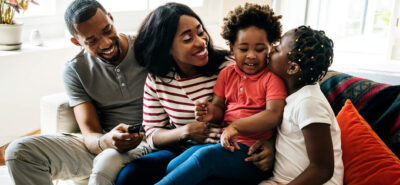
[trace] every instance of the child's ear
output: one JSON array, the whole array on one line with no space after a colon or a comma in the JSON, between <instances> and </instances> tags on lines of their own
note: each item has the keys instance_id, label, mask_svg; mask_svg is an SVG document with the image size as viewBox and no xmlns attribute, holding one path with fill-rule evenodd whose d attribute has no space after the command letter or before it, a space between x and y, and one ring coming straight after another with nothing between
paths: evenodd
<instances>
[{"instance_id":1,"label":"child's ear","mask_svg":"<svg viewBox=\"0 0 400 185\"><path fill-rule=\"evenodd\" d=\"M293 62L289 62L288 65L287 74L292 75L294 75L301 71L301 69L299 65L297 63Z\"/></svg>"},{"instance_id":2,"label":"child's ear","mask_svg":"<svg viewBox=\"0 0 400 185\"><path fill-rule=\"evenodd\" d=\"M233 56L233 46L231 45L229 45L230 49L230 52Z\"/></svg>"}]
</instances>

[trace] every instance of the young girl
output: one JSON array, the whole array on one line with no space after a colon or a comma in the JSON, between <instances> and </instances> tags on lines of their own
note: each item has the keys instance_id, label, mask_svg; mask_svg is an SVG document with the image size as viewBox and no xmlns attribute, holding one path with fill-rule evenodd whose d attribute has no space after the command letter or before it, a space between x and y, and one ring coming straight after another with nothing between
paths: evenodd
<instances>
[{"instance_id":1,"label":"young girl","mask_svg":"<svg viewBox=\"0 0 400 185\"><path fill-rule=\"evenodd\" d=\"M286 89L282 80L266 68L266 57L271 43L280 39L281 27L279 20L281 16L274 16L274 12L267 6L263 6L251 4L247 4L243 7L239 7L232 11L224 21L222 36L229 42L231 52L235 58L236 64L227 67L220 72L216 84L213 89L214 93L212 104L205 101L196 104L196 120L206 122L221 123L222 121L230 123L221 136L222 145L216 144L197 145L189 149L168 164L167 174L158 184L197 184L209 177L222 177L244 182L248 184L259 183L266 174L253 164L245 161L248 156L249 147L260 139L269 139L273 134L272 130L281 121L286 95ZM227 151L222 147L228 148L231 152ZM233 142L233 146L229 145L229 142ZM238 135L238 131L243 132Z\"/></svg>"},{"instance_id":2,"label":"young girl","mask_svg":"<svg viewBox=\"0 0 400 185\"><path fill-rule=\"evenodd\" d=\"M330 105L321 91L317 81L326 75L328 68L332 64L333 50L333 42L325 35L323 31L317 31L305 26L301 26L284 34L279 45L273 47L270 53L270 58L268 68L284 80L288 90L282 124L278 126L278 133L276 141L276 160L272 178L267 182L263 182L262 185L275 184L305 184L309 185L316 184L343 184L343 167L340 134L340 130Z\"/></svg>"}]
</instances>

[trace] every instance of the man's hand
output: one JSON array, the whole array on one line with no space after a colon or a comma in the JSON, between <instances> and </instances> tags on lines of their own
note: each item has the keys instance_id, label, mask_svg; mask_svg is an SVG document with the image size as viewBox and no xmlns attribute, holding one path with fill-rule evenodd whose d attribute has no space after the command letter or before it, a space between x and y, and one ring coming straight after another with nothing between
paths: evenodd
<instances>
[{"instance_id":1,"label":"man's hand","mask_svg":"<svg viewBox=\"0 0 400 185\"><path fill-rule=\"evenodd\" d=\"M118 151L121 152L125 152L138 146L142 140L144 133L128 133L128 129L129 125L121 123L106 134L102 137L105 137L104 140L108 147L114 148Z\"/></svg>"},{"instance_id":2,"label":"man's hand","mask_svg":"<svg viewBox=\"0 0 400 185\"><path fill-rule=\"evenodd\" d=\"M241 149L237 143L237 137L238 133L239 133L237 129L230 125L224 130L221 136L221 145L226 149L232 152L236 149L239 150Z\"/></svg>"},{"instance_id":3,"label":"man's hand","mask_svg":"<svg viewBox=\"0 0 400 185\"><path fill-rule=\"evenodd\" d=\"M204 122L208 122L212 120L213 118L213 105L208 101L207 100L200 102L196 102L195 105L195 117L197 121Z\"/></svg>"},{"instance_id":4,"label":"man's hand","mask_svg":"<svg viewBox=\"0 0 400 185\"><path fill-rule=\"evenodd\" d=\"M274 144L275 144L273 139L268 139L270 140L259 140L250 147L249 150L248 155L252 155L249 157L245 158L245 161L250 162L257 166L260 170L265 171L266 171L272 168L274 160L274 149L275 151Z\"/></svg>"}]
</instances>

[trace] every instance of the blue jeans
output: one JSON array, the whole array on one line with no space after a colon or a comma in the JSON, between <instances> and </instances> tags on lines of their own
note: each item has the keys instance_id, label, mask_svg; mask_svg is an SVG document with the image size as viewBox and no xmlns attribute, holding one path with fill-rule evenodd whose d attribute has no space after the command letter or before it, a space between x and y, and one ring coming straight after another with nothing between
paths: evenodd
<instances>
[{"instance_id":1,"label":"blue jeans","mask_svg":"<svg viewBox=\"0 0 400 185\"><path fill-rule=\"evenodd\" d=\"M116 181L116 185L131 185L135 184L142 185L153 185L162 178L165 174L165 170L167 165L176 155L176 154L170 151L166 150L162 150L152 153L148 154L137 159L127 164L120 172L118 176Z\"/></svg>"},{"instance_id":2,"label":"blue jeans","mask_svg":"<svg viewBox=\"0 0 400 185\"><path fill-rule=\"evenodd\" d=\"M231 152L225 149L219 144L211 144L197 145L192 147L174 159L168 164L167 171L167 175L155 185L179 185L206 184L208 183L203 183L205 179L212 178L220 178L229 179L238 182L246 182L247 184L258 183L265 177L265 173L258 169L253 163L244 161L245 158L248 157L247 153L249 148L244 144L238 143L241 149Z\"/></svg>"}]
</instances>

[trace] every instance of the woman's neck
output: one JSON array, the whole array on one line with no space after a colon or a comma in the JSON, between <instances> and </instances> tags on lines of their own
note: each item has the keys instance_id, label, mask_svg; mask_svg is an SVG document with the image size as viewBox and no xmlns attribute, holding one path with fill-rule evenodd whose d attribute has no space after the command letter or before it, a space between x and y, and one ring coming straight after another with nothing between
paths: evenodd
<instances>
[{"instance_id":1,"label":"woman's neck","mask_svg":"<svg viewBox=\"0 0 400 185\"><path fill-rule=\"evenodd\" d=\"M188 78L199 75L199 73L198 69L193 66L178 66L178 73L181 78Z\"/></svg>"},{"instance_id":2,"label":"woman's neck","mask_svg":"<svg viewBox=\"0 0 400 185\"><path fill-rule=\"evenodd\" d=\"M199 75L199 73L197 72L190 72L184 73L182 71L178 72L178 73L181 78L188 78L193 77Z\"/></svg>"}]
</instances>

